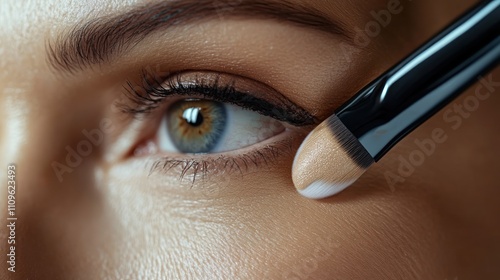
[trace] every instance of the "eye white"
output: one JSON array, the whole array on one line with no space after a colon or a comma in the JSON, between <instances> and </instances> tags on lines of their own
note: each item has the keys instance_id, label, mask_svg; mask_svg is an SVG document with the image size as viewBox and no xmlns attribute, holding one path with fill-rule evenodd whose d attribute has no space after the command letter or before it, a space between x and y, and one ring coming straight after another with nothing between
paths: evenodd
<instances>
[{"instance_id":1,"label":"eye white","mask_svg":"<svg viewBox=\"0 0 500 280\"><path fill-rule=\"evenodd\" d=\"M249 110L245 110L238 106L227 104L223 104L226 110L227 115L226 126L215 147L209 153L218 153L237 150L259 143L283 132L286 128L280 122L274 119ZM167 118L172 114L165 114L160 124L160 127L157 133L158 145L159 149L164 152L181 153L175 145L170 135L176 131L169 131ZM200 111L195 108L189 108L183 112L183 118L194 122L198 119L198 115Z\"/></svg>"}]
</instances>

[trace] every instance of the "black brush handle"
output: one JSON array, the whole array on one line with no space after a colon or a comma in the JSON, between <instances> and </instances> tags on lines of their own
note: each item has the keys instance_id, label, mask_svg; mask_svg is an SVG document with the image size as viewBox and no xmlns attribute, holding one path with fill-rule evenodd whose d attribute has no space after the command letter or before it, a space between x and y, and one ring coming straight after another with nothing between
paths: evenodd
<instances>
[{"instance_id":1,"label":"black brush handle","mask_svg":"<svg viewBox=\"0 0 500 280\"><path fill-rule=\"evenodd\" d=\"M377 161L405 136L412 131L454 99L481 76L494 68L500 62L500 0L482 2L401 62L363 89L335 112L337 116L342 122L358 139L372 157Z\"/></svg>"}]
</instances>

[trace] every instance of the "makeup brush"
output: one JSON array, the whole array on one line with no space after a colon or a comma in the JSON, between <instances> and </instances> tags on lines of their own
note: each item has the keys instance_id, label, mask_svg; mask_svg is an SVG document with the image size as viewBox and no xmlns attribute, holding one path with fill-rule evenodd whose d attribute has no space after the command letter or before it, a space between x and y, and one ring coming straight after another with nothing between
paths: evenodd
<instances>
[{"instance_id":1,"label":"makeup brush","mask_svg":"<svg viewBox=\"0 0 500 280\"><path fill-rule=\"evenodd\" d=\"M295 158L292 171L293 181L299 193L308 198L321 199L338 193L353 183L375 162L379 161L395 144L454 99L480 76L486 73L497 65L500 60L500 0L483 1L402 61L364 88L309 134L302 144Z\"/></svg>"}]
</instances>

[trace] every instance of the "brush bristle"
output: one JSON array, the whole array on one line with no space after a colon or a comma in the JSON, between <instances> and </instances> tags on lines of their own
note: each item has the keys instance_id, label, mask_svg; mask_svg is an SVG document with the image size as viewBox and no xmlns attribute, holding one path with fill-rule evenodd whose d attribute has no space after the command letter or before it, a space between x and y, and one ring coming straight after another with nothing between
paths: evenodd
<instances>
[{"instance_id":1,"label":"brush bristle","mask_svg":"<svg viewBox=\"0 0 500 280\"><path fill-rule=\"evenodd\" d=\"M374 161L365 149L346 127L342 123L334 114L313 130L302 144L295 158L292 173L293 181L299 193L308 198L319 199L334 195L343 190L356 181Z\"/></svg>"}]
</instances>

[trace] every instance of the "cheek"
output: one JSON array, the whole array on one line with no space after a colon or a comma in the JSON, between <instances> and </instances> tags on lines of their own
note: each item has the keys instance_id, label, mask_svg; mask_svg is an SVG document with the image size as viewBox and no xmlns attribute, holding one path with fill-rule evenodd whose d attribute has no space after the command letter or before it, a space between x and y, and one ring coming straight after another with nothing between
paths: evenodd
<instances>
[{"instance_id":1,"label":"cheek","mask_svg":"<svg viewBox=\"0 0 500 280\"><path fill-rule=\"evenodd\" d=\"M436 236L429 232L439 232L438 226L433 223L434 215L432 209L419 194L409 190L393 193L380 182L383 177L369 174L361 179L360 183L337 196L324 201L312 201L303 198L296 193L290 178L289 163L278 168L247 175L211 186L206 186L207 192L190 198L172 193L150 192L153 187L139 180L133 182L114 178L109 185L109 223L119 234L113 240L113 263L119 264L120 273L134 275L145 267L152 271L160 271L170 278L179 278L180 274L189 277L201 278L292 279L329 279L333 276L343 279L389 278L404 275L410 277L416 272L434 277L442 264L441 247ZM225 191L214 193L208 191L218 187ZM426 266L431 275L419 270ZM149 274L144 276L153 277L161 275ZM284 160L290 162L293 155ZM416 262L423 266L415 267Z\"/></svg>"}]
</instances>

